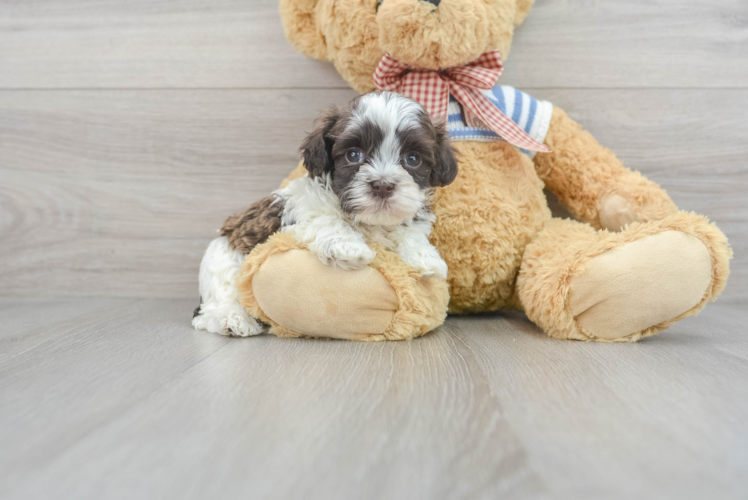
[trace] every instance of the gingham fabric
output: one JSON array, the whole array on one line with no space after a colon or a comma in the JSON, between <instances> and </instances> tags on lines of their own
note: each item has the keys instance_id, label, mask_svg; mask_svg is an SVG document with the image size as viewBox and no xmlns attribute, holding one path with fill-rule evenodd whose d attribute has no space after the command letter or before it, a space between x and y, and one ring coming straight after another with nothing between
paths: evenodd
<instances>
[{"instance_id":1,"label":"gingham fabric","mask_svg":"<svg viewBox=\"0 0 748 500\"><path fill-rule=\"evenodd\" d=\"M550 102L537 100L528 94L508 86L498 86L489 91L483 91L484 95L505 115L510 118L535 140L542 143L546 138L553 112L553 106ZM462 106L454 97L449 98L447 130L452 141L461 141L465 140L487 142L503 140L500 136L485 126L470 126L464 118ZM533 158L536 152L523 149L519 149L524 153Z\"/></svg>"},{"instance_id":2,"label":"gingham fabric","mask_svg":"<svg viewBox=\"0 0 748 500\"><path fill-rule=\"evenodd\" d=\"M383 57L373 75L373 80L378 90L397 92L421 103L432 116L437 119L447 120L450 95L454 97L463 107L465 119L471 127L487 126L504 140L522 149L533 151L548 152L547 147L534 139L503 113L487 98L483 91L491 91L502 72L503 68L499 50L485 53L477 60L467 65L438 71L413 68L387 54Z\"/></svg>"}]
</instances>

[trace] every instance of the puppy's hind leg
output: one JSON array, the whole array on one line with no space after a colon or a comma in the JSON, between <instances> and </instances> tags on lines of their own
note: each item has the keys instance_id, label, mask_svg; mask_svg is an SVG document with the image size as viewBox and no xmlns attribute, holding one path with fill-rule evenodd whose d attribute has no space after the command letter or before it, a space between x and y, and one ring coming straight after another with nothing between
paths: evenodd
<instances>
[{"instance_id":1,"label":"puppy's hind leg","mask_svg":"<svg viewBox=\"0 0 748 500\"><path fill-rule=\"evenodd\" d=\"M255 318L251 317L239 302L235 282L245 256L242 252L231 249L227 237L223 236L212 241L208 247L201 263L199 277L199 288L202 303L193 318L192 323L194 328L224 335L231 335L244 337L263 333L263 326Z\"/></svg>"}]
</instances>

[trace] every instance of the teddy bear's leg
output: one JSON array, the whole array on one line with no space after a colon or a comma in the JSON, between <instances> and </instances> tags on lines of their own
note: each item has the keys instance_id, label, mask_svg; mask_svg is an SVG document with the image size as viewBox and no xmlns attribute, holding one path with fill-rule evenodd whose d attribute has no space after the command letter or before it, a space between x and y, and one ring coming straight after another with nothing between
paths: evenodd
<instances>
[{"instance_id":1,"label":"teddy bear's leg","mask_svg":"<svg viewBox=\"0 0 748 500\"><path fill-rule=\"evenodd\" d=\"M441 325L446 316L449 297L447 284L443 279L423 277L396 254L373 245L378 254L370 265L358 270L343 271L324 264L314 255L287 233L279 232L253 250L244 261L236 283L239 301L252 315L270 325L270 332L280 336L293 336L322 337L366 341L410 339L424 334Z\"/></svg>"},{"instance_id":2,"label":"teddy bear's leg","mask_svg":"<svg viewBox=\"0 0 748 500\"><path fill-rule=\"evenodd\" d=\"M525 250L517 284L518 298L528 317L554 338L605 341L633 341L658 333L682 318L696 314L723 290L729 271L728 263L732 253L722 232L702 216L691 213L680 212L658 221L631 224L619 233L595 230L589 225L570 220L552 219Z\"/></svg>"}]
</instances>

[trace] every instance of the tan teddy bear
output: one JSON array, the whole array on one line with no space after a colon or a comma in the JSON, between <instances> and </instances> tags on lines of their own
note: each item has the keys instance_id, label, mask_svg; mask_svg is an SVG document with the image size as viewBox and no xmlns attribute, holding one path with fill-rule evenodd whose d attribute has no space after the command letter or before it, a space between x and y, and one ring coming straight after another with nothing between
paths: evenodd
<instances>
[{"instance_id":1,"label":"tan teddy bear","mask_svg":"<svg viewBox=\"0 0 748 500\"><path fill-rule=\"evenodd\" d=\"M731 251L723 233L703 216L680 211L660 186L629 169L562 110L505 86L482 93L531 137L547 146L550 152L522 151L470 116L463 103L449 100L449 132L460 159L458 180L435 193L432 206L437 218L431 239L449 266L449 311L455 313L518 308L554 338L629 342L658 333L678 320L697 313L725 288ZM363 93L376 90L372 77L385 55L414 71L460 69L488 53L500 53L504 62L509 54L514 30L528 15L534 0L280 0L280 10L287 37L301 53L331 62L352 87ZM242 304L254 315L271 324L276 335L337 337L364 340L399 339L417 336L440 324L445 315L446 290L440 282L422 279L395 256L381 250L372 265L359 271L336 271L323 265L286 234L277 234L247 257L238 284ZM553 219L542 188L553 191L577 220ZM301 164L290 179L305 174Z\"/></svg>"}]
</instances>

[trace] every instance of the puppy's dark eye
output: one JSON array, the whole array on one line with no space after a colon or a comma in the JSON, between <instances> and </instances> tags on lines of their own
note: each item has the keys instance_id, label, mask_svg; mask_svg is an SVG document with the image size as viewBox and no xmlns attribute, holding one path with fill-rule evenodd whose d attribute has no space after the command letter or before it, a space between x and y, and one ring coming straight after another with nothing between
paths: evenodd
<instances>
[{"instance_id":1,"label":"puppy's dark eye","mask_svg":"<svg viewBox=\"0 0 748 500\"><path fill-rule=\"evenodd\" d=\"M346 156L347 161L351 163L359 163L363 161L363 151L357 148L354 148L347 151Z\"/></svg>"},{"instance_id":2,"label":"puppy's dark eye","mask_svg":"<svg viewBox=\"0 0 748 500\"><path fill-rule=\"evenodd\" d=\"M410 152L412 153L408 153L405 157L405 162L407 166L412 167L418 167L421 163L421 158L419 154L414 152Z\"/></svg>"}]
</instances>

